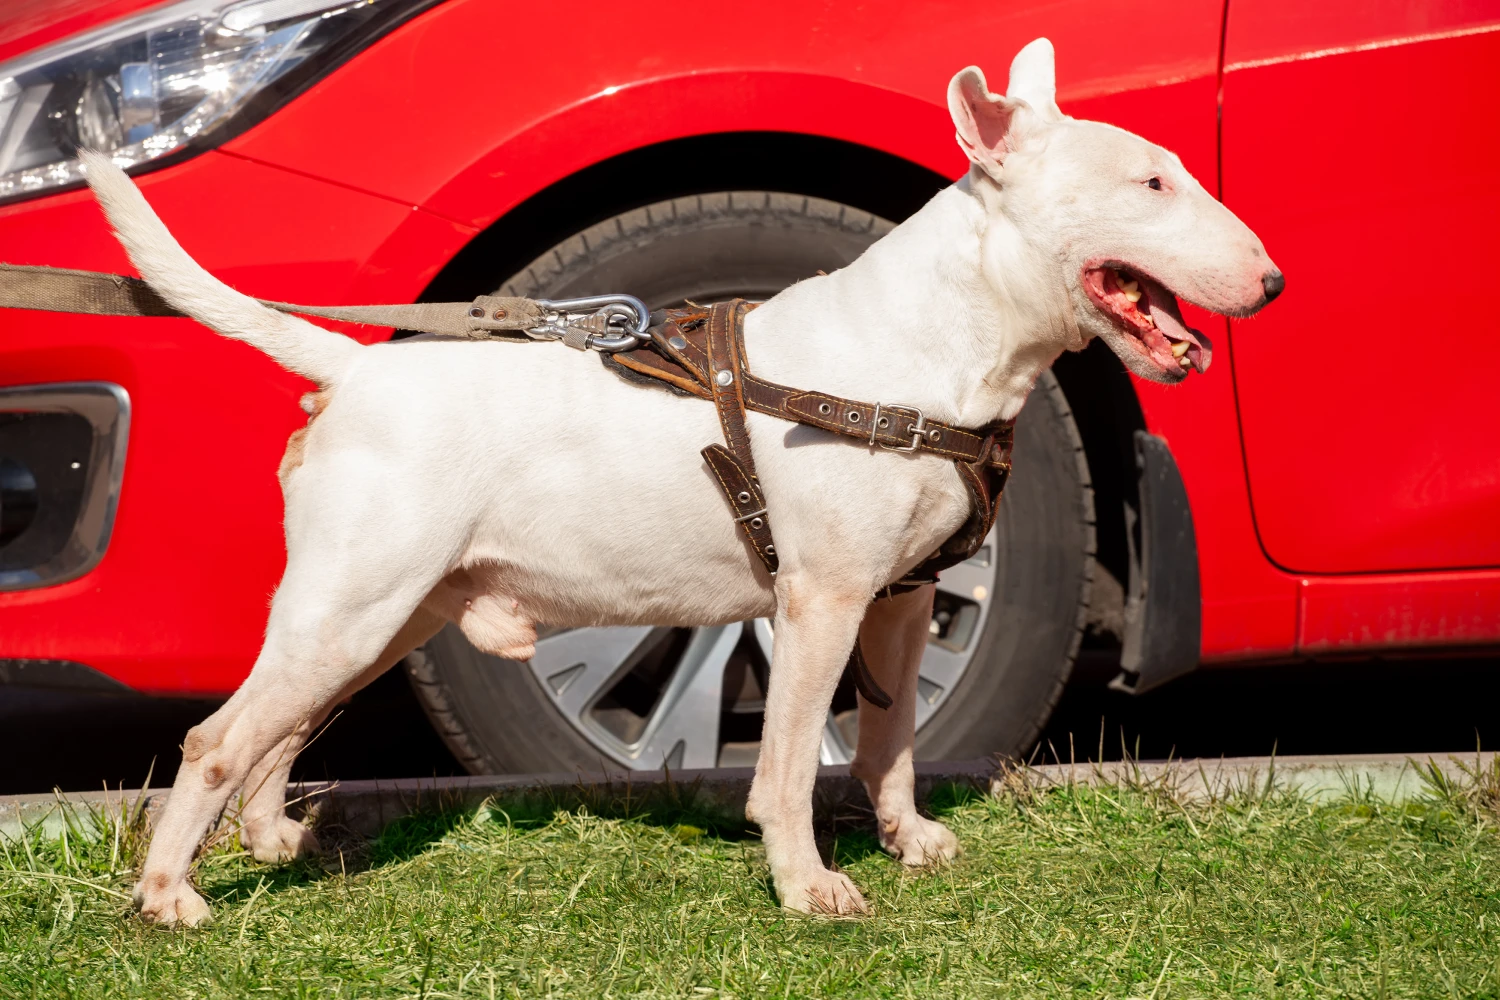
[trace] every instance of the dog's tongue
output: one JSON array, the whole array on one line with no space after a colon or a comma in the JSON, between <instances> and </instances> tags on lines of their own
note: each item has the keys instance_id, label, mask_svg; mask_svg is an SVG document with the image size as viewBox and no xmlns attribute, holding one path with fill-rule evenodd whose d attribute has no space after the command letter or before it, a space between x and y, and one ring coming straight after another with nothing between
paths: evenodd
<instances>
[{"instance_id":1,"label":"dog's tongue","mask_svg":"<svg viewBox=\"0 0 1500 1000\"><path fill-rule=\"evenodd\" d=\"M1162 285L1141 275L1138 280L1144 294L1143 298L1149 302L1151 316L1157 328L1169 343L1168 350L1171 342L1185 341L1190 345L1185 355L1195 371L1204 373L1211 363L1212 345L1208 338L1200 332L1187 327L1183 319L1176 297Z\"/></svg>"}]
</instances>

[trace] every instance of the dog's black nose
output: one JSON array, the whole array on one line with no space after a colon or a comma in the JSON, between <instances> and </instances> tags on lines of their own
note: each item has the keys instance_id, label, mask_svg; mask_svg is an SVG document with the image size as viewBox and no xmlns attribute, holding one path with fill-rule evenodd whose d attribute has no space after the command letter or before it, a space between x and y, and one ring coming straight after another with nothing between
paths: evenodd
<instances>
[{"instance_id":1,"label":"dog's black nose","mask_svg":"<svg viewBox=\"0 0 1500 1000\"><path fill-rule=\"evenodd\" d=\"M1267 304L1278 297L1285 287L1284 275L1278 270L1272 270L1262 277L1262 283Z\"/></svg>"}]
</instances>

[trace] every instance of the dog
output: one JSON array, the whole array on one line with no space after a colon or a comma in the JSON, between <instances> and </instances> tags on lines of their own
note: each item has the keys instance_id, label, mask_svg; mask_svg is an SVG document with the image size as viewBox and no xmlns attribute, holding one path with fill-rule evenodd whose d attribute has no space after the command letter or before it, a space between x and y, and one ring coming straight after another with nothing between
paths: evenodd
<instances>
[{"instance_id":1,"label":"dog","mask_svg":"<svg viewBox=\"0 0 1500 1000\"><path fill-rule=\"evenodd\" d=\"M537 626L709 626L774 615L773 662L762 743L746 814L762 828L768 865L783 907L842 916L867 912L867 902L847 876L824 866L814 842L811 800L822 730L834 690L858 636L875 681L894 698L888 711L864 706L852 771L868 788L883 848L908 866L954 858L960 846L945 825L919 815L912 796L916 677L932 614L933 587L875 601L873 595L927 557L967 519L970 501L951 460L925 453L898 454L752 411L748 418L755 462L775 524L780 573L768 575L734 522L698 450L722 434L713 405L632 385L561 345L517 347L439 339L370 346L260 305L209 276L175 241L131 181L102 154L84 154L88 180L137 270L170 304L225 336L244 341L319 386L281 466L288 564L271 606L265 642L249 677L223 706L186 735L182 761L133 897L146 921L197 925L210 911L187 878L200 843L235 791L245 789L241 838L258 860L285 860L316 849L314 834L283 812L290 760L332 707L454 621L478 648L518 661L533 655ZM1254 233L1201 187L1173 154L1119 128L1065 117L1055 102L1053 47L1039 38L1015 56L1006 95L991 94L978 67L953 77L947 101L969 172L844 269L798 282L747 315L744 338L752 372L776 382L860 399L900 401L943 421L971 427L1015 417L1043 368L1098 336L1139 377L1172 384L1209 367L1211 343L1183 323L1176 295L1218 314L1248 317L1277 295L1285 282Z\"/></svg>"}]
</instances>

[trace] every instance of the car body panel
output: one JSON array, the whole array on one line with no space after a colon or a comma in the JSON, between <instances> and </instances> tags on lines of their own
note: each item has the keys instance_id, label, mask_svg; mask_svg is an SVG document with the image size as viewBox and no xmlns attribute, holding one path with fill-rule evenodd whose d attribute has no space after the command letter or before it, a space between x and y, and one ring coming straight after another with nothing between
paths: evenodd
<instances>
[{"instance_id":1,"label":"car body panel","mask_svg":"<svg viewBox=\"0 0 1500 1000\"><path fill-rule=\"evenodd\" d=\"M1399 3L1387 0L1361 8L1361 18L1333 20L1321 6L1291 0L1234 0L1227 37L1223 132L1225 201L1256 229L1288 276L1287 292L1265 315L1234 323L1235 370L1253 504L1262 543L1273 562L1299 572L1324 574L1500 567L1500 407L1493 404L1500 345L1475 294L1494 286L1493 235L1500 227L1500 126L1493 100L1500 60L1500 6L1475 2Z\"/></svg>"},{"instance_id":2,"label":"car body panel","mask_svg":"<svg viewBox=\"0 0 1500 1000\"><path fill-rule=\"evenodd\" d=\"M1010 58L1027 40L1049 33L1061 56L1063 102L1141 91L1171 81L1215 79L1222 7L1212 0L1175 0L1154 4L1150 55L1116 44L1121 35L1139 30L1140 8L1129 4L1102 6L1082 0L979 6L954 2L809 5L791 0L758 4L752 17L742 8L656 0L628 5L590 5L584 34L547 5L502 5L489 0L448 0L376 43L265 124L229 144L237 152L421 205L468 224L485 225L544 183L628 148L685 135L753 129L808 132L870 144L953 176L964 169L944 106L947 80L970 62L986 68L993 87L1003 90ZM537 134L518 156L509 143L529 131ZM399 124L399 142L387 139Z\"/></svg>"},{"instance_id":3,"label":"car body panel","mask_svg":"<svg viewBox=\"0 0 1500 1000\"><path fill-rule=\"evenodd\" d=\"M101 564L86 576L58 586L0 594L0 657L79 661L139 690L162 693L222 693L233 689L250 669L263 634L269 599L285 563L277 469L288 435L306 420L297 403L312 384L286 372L251 347L221 338L188 320L111 318L0 310L0 357L7 386L96 379L122 385L132 397L132 424L114 533ZM473 231L387 200L215 152L140 179L142 188L174 232L210 269L247 293L309 303L414 299L439 266L473 236ZM0 245L9 261L122 272L129 266L88 192L74 192L0 208ZM389 329L349 328L365 341L388 338ZM399 245L403 258L386 264L385 244Z\"/></svg>"},{"instance_id":4,"label":"car body panel","mask_svg":"<svg viewBox=\"0 0 1500 1000\"><path fill-rule=\"evenodd\" d=\"M1493 645L1500 615L1500 570L1445 573L1376 574L1348 577L1311 577L1300 580L1298 650L1305 654L1356 652L1372 649L1404 650Z\"/></svg>"},{"instance_id":5,"label":"car body panel","mask_svg":"<svg viewBox=\"0 0 1500 1000\"><path fill-rule=\"evenodd\" d=\"M619 153L685 136L744 131L800 132L840 139L888 152L952 177L965 169L943 102L947 80L963 64L978 63L1001 90L1013 51L1043 33L1058 45L1060 103L1070 114L1113 122L1172 148L1212 191L1218 186L1220 0L1174 0L1166 4L1024 3L996 9L944 4L776 4L755 14L661 0L631 7L590 5L588 32L575 31L580 11L450 0L410 20L217 151L140 176L142 187L184 245L214 273L252 295L312 303L411 302L479 230L556 181ZM0 311L0 382L11 384L98 378L124 384L137 407L114 541L96 571L60 587L0 595L0 656L83 661L135 688L162 693L221 693L234 688L253 663L284 554L275 471L288 434L305 419L295 403L308 386L253 351L182 320L106 319ZM1176 388L1136 384L1148 428L1168 440L1181 469L1198 530L1205 661L1287 657L1307 636L1308 581L1276 566L1261 549L1247 489L1234 375L1242 331L1229 335L1224 320L1188 309L1189 320L1224 342L1215 369ZM0 207L0 257L12 262L129 271L87 192L75 191ZM1150 46L1120 45L1120 38L1140 37L1149 19ZM346 328L367 343L390 331Z\"/></svg>"},{"instance_id":6,"label":"car body panel","mask_svg":"<svg viewBox=\"0 0 1500 1000\"><path fill-rule=\"evenodd\" d=\"M163 4L164 0L8 0L0 12L0 63L51 43L72 36Z\"/></svg>"}]
</instances>

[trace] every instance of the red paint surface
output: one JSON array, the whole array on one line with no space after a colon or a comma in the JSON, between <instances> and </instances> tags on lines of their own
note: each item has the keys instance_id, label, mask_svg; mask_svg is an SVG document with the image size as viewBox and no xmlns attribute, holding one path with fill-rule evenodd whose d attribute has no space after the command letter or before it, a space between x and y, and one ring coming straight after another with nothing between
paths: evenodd
<instances>
[{"instance_id":1,"label":"red paint surface","mask_svg":"<svg viewBox=\"0 0 1500 1000\"><path fill-rule=\"evenodd\" d=\"M1225 201L1259 233L1288 278L1284 296L1261 316L1233 324L1237 383L1256 522L1267 553L1277 564L1308 574L1500 566L1500 408L1495 399L1500 343L1479 300L1494 286L1493 245L1500 222L1500 121L1494 106L1500 38L1500 10L1494 3L1377 3L1340 22L1302 0L1236 0L1231 6L1224 94ZM1373 38L1383 47L1359 50Z\"/></svg>"},{"instance_id":2,"label":"red paint surface","mask_svg":"<svg viewBox=\"0 0 1500 1000\"><path fill-rule=\"evenodd\" d=\"M122 384L132 401L130 438L117 520L109 547L99 567L81 579L55 587L0 594L0 657L53 658L83 662L142 690L183 693L230 691L249 670L263 633L268 601L284 564L280 493L275 474L287 436L306 421L296 402L311 384L287 373L258 352L185 320L105 318L0 310L0 381L9 386L96 378ZM399 204L212 152L177 168L141 178L142 188L184 245L210 269L245 292L284 300L314 302L409 300L430 280L434 265L455 253L473 232ZM11 261L127 272L124 256L87 192L0 208L0 256ZM380 265L386 243L400 243L402 266ZM388 331L360 328L362 340L381 339Z\"/></svg>"},{"instance_id":3,"label":"red paint surface","mask_svg":"<svg viewBox=\"0 0 1500 1000\"><path fill-rule=\"evenodd\" d=\"M589 4L585 14L549 6L501 4L491 0L450 0L372 47L267 123L231 143L232 150L417 204L473 225L486 224L535 190L582 167L643 144L694 134L761 129L812 133L866 143L956 176L964 167L945 108L946 84L956 70L971 62L986 68L993 86L1003 90L1010 60L1022 44L1048 33L1060 54L1060 101L1085 107L1091 98L1146 89L1164 82L1213 79L1217 65L1221 6L1213 0L1172 0L1154 5L1152 45L1145 54L1117 45L1119 36L1138 30L1138 9L1130 4L1101 6L1088 0L979 6L951 1L923 4L834 2L817 5L781 0L758 4L753 19L737 9L661 0L631 4ZM503 64L487 58L454 58L501 32L512 38L570 37L568 59L546 45L508 47ZM689 23L696 39L733 38L732 44L675 44L666 40ZM571 30L576 17L587 18L587 39ZM400 141L386 140L397 122Z\"/></svg>"},{"instance_id":4,"label":"red paint surface","mask_svg":"<svg viewBox=\"0 0 1500 1000\"><path fill-rule=\"evenodd\" d=\"M1396 649L1442 645L1493 646L1500 635L1500 572L1409 574L1303 580L1300 590L1299 648L1304 652L1315 653L1374 648Z\"/></svg>"},{"instance_id":5,"label":"red paint surface","mask_svg":"<svg viewBox=\"0 0 1500 1000\"><path fill-rule=\"evenodd\" d=\"M0 61L8 60L56 41L163 4L170 0L7 0L0 10Z\"/></svg>"},{"instance_id":6,"label":"red paint surface","mask_svg":"<svg viewBox=\"0 0 1500 1000\"><path fill-rule=\"evenodd\" d=\"M1120 45L1120 38L1139 37L1142 3L903 4L771 3L750 19L737 9L668 2L571 8L451 0L398 29L222 151L143 176L141 185L187 248L215 273L248 293L307 303L410 301L477 231L547 185L610 156L669 138L735 130L802 131L866 144L955 176L964 168L943 103L947 79L964 64L978 63L1001 90L1015 49L1041 33L1057 43L1060 101L1068 113L1116 123L1172 148L1212 190L1216 177L1220 0L1178 0L1150 5L1150 45ZM94 573L64 586L0 596L0 656L76 659L145 690L188 693L230 690L252 664L284 557L275 469L288 433L304 420L295 400L307 386L252 350L181 320L114 320L0 311L0 385L105 378L128 388L135 411L120 512L110 550ZM1149 426L1168 439L1181 466L1197 526L1203 588L1203 652L1207 659L1271 658L1330 641L1341 625L1314 626L1307 582L1274 566L1262 550L1246 484L1237 401L1259 385L1255 336L1275 321L1283 302L1230 337L1223 321L1188 310L1188 320L1216 339L1215 367L1178 388L1138 386ZM0 208L0 260L108 270L128 270L89 196L77 191ZM1285 305L1314 297L1319 279L1298 271L1319 253L1272 211L1275 197L1291 199L1293 215L1326 202L1327 190L1278 187L1235 137L1225 169L1231 192L1261 199L1245 208L1290 276ZM464 57L481 38L570 37L566 59L549 46L516 46L505 60ZM1421 574L1412 576L1413 607L1438 622L1450 592L1437 585L1426 605ZM1353 614L1378 615L1388 590L1350 590ZM700 38L733 38L722 46L662 44L684 23ZM1344 392L1341 371L1331 370L1302 394ZM141 4L114 0L68 8L70 18ZM61 18L29 29L32 43L74 23ZM1291 47L1321 44L1317 18ZM1265 26L1247 54L1284 37ZM1291 467L1272 480L1296 488L1302 471ZM1429 628L1422 641L1450 641L1450 630ZM1369 151L1349 143L1345 157L1363 164ZM1321 95L1302 93L1296 100L1312 109ZM0 13L0 55L10 26Z\"/></svg>"}]
</instances>

